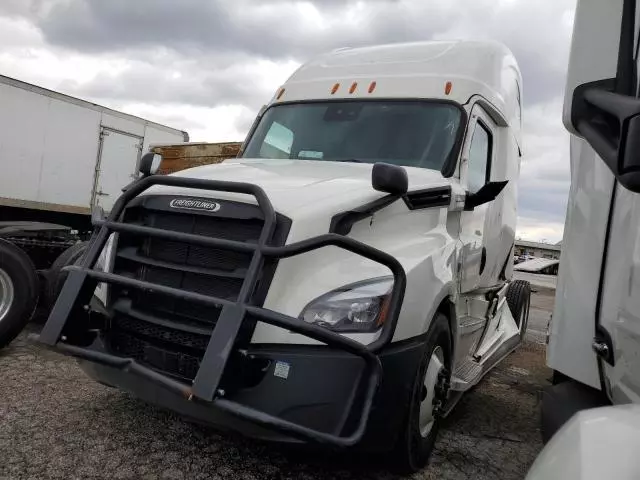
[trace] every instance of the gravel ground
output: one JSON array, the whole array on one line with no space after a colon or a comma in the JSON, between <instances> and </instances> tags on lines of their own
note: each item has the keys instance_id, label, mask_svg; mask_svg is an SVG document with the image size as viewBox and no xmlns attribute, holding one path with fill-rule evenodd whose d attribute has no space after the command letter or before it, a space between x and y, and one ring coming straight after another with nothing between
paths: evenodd
<instances>
[{"instance_id":1,"label":"gravel ground","mask_svg":"<svg viewBox=\"0 0 640 480\"><path fill-rule=\"evenodd\" d=\"M97 478L130 479L346 479L394 479L401 478L389 472L381 462L373 463L368 459L298 451L248 440L222 436L208 428L187 423L169 413L147 405L124 393L99 385L87 379L72 360L27 343L23 334L0 357L0 479L84 479ZM539 344L539 335L530 335L525 343L495 369L471 392L464 396L442 429L429 467L411 478L418 479L522 479L541 447L538 420L540 393L550 374L544 364L544 345ZM553 300L551 291L540 291L534 295L532 307L547 315Z\"/></svg>"}]
</instances>

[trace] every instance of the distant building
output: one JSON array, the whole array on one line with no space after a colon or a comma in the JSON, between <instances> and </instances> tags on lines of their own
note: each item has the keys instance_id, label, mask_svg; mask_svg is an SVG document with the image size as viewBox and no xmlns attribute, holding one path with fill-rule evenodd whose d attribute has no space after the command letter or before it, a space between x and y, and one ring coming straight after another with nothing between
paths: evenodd
<instances>
[{"instance_id":1,"label":"distant building","mask_svg":"<svg viewBox=\"0 0 640 480\"><path fill-rule=\"evenodd\" d=\"M526 256L549 259L560 259L561 247L560 241L558 244L551 244L536 242L521 240L515 240L514 253L515 257Z\"/></svg>"}]
</instances>

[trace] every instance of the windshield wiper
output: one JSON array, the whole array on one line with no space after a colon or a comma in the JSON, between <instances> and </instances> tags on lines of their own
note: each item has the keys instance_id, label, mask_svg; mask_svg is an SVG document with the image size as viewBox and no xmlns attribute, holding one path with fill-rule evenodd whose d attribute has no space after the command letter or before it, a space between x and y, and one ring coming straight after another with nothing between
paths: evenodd
<instances>
[{"instance_id":1,"label":"windshield wiper","mask_svg":"<svg viewBox=\"0 0 640 480\"><path fill-rule=\"evenodd\" d=\"M360 159L354 158L345 158L343 159L330 159L329 161L341 162L356 163L368 163L365 161Z\"/></svg>"}]
</instances>

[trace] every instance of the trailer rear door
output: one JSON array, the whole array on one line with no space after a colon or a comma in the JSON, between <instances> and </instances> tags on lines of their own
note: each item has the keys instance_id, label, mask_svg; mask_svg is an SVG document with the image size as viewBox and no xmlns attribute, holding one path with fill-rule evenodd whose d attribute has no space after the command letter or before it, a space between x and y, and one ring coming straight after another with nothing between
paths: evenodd
<instances>
[{"instance_id":1,"label":"trailer rear door","mask_svg":"<svg viewBox=\"0 0 640 480\"><path fill-rule=\"evenodd\" d=\"M102 127L100 135L100 142L92 200L92 206L101 206L105 211L109 211L120 194L123 187L132 181L136 176L137 167L141 154L143 142L143 137L132 134Z\"/></svg>"}]
</instances>

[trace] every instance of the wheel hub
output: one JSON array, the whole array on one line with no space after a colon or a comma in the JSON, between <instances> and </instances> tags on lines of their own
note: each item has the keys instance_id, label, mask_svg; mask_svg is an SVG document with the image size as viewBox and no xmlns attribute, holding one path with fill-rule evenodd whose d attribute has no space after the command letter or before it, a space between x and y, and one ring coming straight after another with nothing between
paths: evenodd
<instances>
[{"instance_id":1,"label":"wheel hub","mask_svg":"<svg viewBox=\"0 0 640 480\"><path fill-rule=\"evenodd\" d=\"M439 413L443 398L442 393L447 391L441 384L446 380L444 359L444 353L441 347L437 346L431 354L424 378L420 397L419 424L418 426L420 433L423 438L428 436L432 429L435 421Z\"/></svg>"},{"instance_id":2,"label":"wheel hub","mask_svg":"<svg viewBox=\"0 0 640 480\"><path fill-rule=\"evenodd\" d=\"M10 310L14 300L14 286L10 276L4 269L0 269L0 322L2 322L7 316Z\"/></svg>"}]
</instances>

